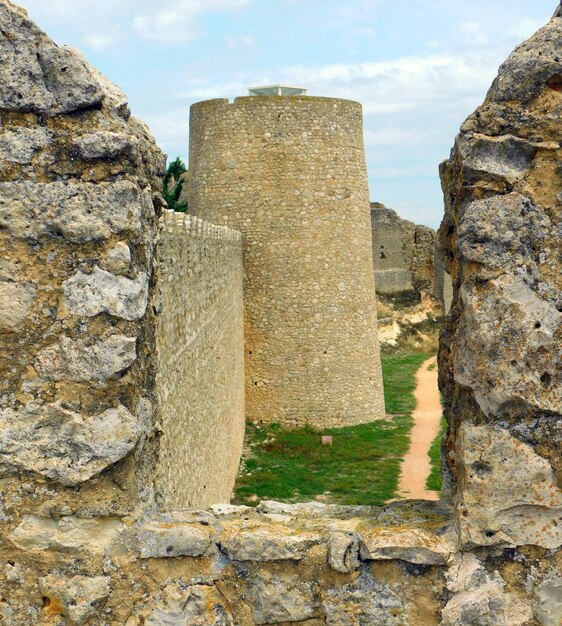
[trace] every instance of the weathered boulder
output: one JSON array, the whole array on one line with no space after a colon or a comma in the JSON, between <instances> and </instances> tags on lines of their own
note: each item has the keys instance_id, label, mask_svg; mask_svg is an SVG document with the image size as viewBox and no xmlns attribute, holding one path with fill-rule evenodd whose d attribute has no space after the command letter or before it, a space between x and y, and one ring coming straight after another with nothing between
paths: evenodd
<instances>
[{"instance_id":1,"label":"weathered boulder","mask_svg":"<svg viewBox=\"0 0 562 626\"><path fill-rule=\"evenodd\" d=\"M38 353L34 363L36 370L42 378L58 381L68 379L79 382L86 382L92 380L98 380L103 381L127 369L136 360L136 338L132 338L121 335L113 335L106 339L88 345L83 341L62 337L58 343L48 347Z\"/></svg>"},{"instance_id":2,"label":"weathered boulder","mask_svg":"<svg viewBox=\"0 0 562 626\"><path fill-rule=\"evenodd\" d=\"M169 520L165 519L148 521L142 524L137 533L141 558L156 558L180 556L201 556L209 550L213 536L212 531L208 526L200 524L190 523L186 521L173 519Z\"/></svg>"},{"instance_id":3,"label":"weathered boulder","mask_svg":"<svg viewBox=\"0 0 562 626\"><path fill-rule=\"evenodd\" d=\"M443 262L454 278L456 298L442 335L440 354L440 381L449 427L447 464L455 481L457 521L464 546L532 544L555 550L562 542L562 470L560 447L562 440L562 375L560 363L562 293L560 255L560 213L562 209L562 153L560 132L562 113L562 19L557 15L526 42L517 47L500 69L483 105L464 122L449 159L440 168L445 201L445 216L439 232Z\"/></svg>"},{"instance_id":4,"label":"weathered boulder","mask_svg":"<svg viewBox=\"0 0 562 626\"><path fill-rule=\"evenodd\" d=\"M440 537L423 529L409 528L401 529L377 529L362 535L362 543L360 551L362 560L382 560L397 559L419 564L431 565L447 563L456 548L454 543L449 536Z\"/></svg>"},{"instance_id":5,"label":"weathered boulder","mask_svg":"<svg viewBox=\"0 0 562 626\"><path fill-rule=\"evenodd\" d=\"M36 297L36 288L30 283L20 283L0 280L0 332L10 332L15 331L25 319Z\"/></svg>"},{"instance_id":6,"label":"weathered boulder","mask_svg":"<svg viewBox=\"0 0 562 626\"><path fill-rule=\"evenodd\" d=\"M294 530L278 525L271 528L267 527L260 527L255 524L243 524L235 523L227 526L220 540L222 548L231 560L242 561L249 561L300 560L305 557L311 547L320 542L320 536L312 532Z\"/></svg>"},{"instance_id":7,"label":"weathered boulder","mask_svg":"<svg viewBox=\"0 0 562 626\"><path fill-rule=\"evenodd\" d=\"M525 598L505 590L506 583L497 572L489 573L475 555L468 553L457 556L447 573L448 590L452 595L442 611L442 625L447 626L488 626L492 624L500 626L523 626L530 623L532 616L531 606Z\"/></svg>"},{"instance_id":8,"label":"weathered boulder","mask_svg":"<svg viewBox=\"0 0 562 626\"><path fill-rule=\"evenodd\" d=\"M114 545L125 527L119 518L100 518L88 519L69 516L57 520L27 514L9 536L9 540L17 547L24 551L40 553L52 550L58 552L83 553L89 556L108 553Z\"/></svg>"},{"instance_id":9,"label":"weathered boulder","mask_svg":"<svg viewBox=\"0 0 562 626\"><path fill-rule=\"evenodd\" d=\"M78 269L76 274L63 283L65 298L65 304L70 313L74 315L92 317L104 312L116 317L131 321L139 319L144 315L148 300L148 277L146 273L140 273L133 279L113 274L95 266L92 272L87 274Z\"/></svg>"}]
</instances>

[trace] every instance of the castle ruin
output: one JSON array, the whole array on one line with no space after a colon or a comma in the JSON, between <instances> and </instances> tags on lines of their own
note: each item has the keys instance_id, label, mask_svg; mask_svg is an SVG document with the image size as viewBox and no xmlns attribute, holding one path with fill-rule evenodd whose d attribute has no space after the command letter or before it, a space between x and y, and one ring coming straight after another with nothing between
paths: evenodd
<instances>
[{"instance_id":1,"label":"castle ruin","mask_svg":"<svg viewBox=\"0 0 562 626\"><path fill-rule=\"evenodd\" d=\"M216 99L191 106L189 210L203 219L242 231L244 246L244 296L245 310L246 414L249 420L290 425L341 426L367 422L384 417L384 401L376 322L376 306L372 262L368 186L364 152L361 105L350 101L304 96L263 96L237 98L234 103Z\"/></svg>"},{"instance_id":2,"label":"castle ruin","mask_svg":"<svg viewBox=\"0 0 562 626\"><path fill-rule=\"evenodd\" d=\"M0 537L0 621L7 626L368 626L558 626L562 620L562 483L560 461L560 286L559 231L562 150L560 146L562 11L508 57L481 107L463 123L449 160L441 168L446 213L439 233L443 262L454 281L454 299L440 343L440 383L449 427L443 449L448 494L440 502L404 501L377 508L262 502L255 510L216 502L206 510L184 507L206 490L218 497L221 471L232 467L228 449L239 445L243 345L241 238L232 228L166 213L160 194L165 160L144 125L130 115L126 97L74 51L58 47L10 0L0 0L0 237L3 253L0 269ZM235 427L223 443L215 441L229 421ZM197 465L201 444L211 449ZM363 221L358 222L358 241L363 246ZM186 376L186 386L178 388L178 376Z\"/></svg>"},{"instance_id":3,"label":"castle ruin","mask_svg":"<svg viewBox=\"0 0 562 626\"><path fill-rule=\"evenodd\" d=\"M445 272L436 247L436 233L431 228L403 219L394 211L377 202L372 202L371 210L372 240L376 290L379 295L388 296L403 293L410 293L420 302L424 296L432 296L440 306L444 314L448 312L452 299L452 284L450 275Z\"/></svg>"}]
</instances>

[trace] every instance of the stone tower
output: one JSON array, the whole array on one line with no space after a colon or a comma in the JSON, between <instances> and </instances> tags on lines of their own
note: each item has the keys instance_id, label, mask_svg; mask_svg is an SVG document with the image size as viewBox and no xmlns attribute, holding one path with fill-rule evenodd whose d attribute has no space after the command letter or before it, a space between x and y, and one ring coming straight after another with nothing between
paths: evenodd
<instances>
[{"instance_id":1,"label":"stone tower","mask_svg":"<svg viewBox=\"0 0 562 626\"><path fill-rule=\"evenodd\" d=\"M214 223L230 226L241 231L244 239L245 297L246 401L248 419L258 422L276 422L288 425L340 426L369 422L384 416L384 401L377 333L368 190L360 104L331 98L262 96L237 98L232 104L225 100L209 100L191 107L189 211Z\"/></svg>"}]
</instances>

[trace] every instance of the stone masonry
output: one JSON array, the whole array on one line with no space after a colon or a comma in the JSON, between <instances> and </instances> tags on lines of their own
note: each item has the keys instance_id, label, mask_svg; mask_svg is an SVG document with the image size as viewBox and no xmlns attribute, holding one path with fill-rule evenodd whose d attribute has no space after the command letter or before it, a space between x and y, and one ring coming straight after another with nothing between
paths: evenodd
<instances>
[{"instance_id":1,"label":"stone masonry","mask_svg":"<svg viewBox=\"0 0 562 626\"><path fill-rule=\"evenodd\" d=\"M197 220L167 221L158 238L158 215L163 208L159 191L166 161L145 126L130 115L125 96L73 51L55 46L16 6L3 1L0 5L2 75L0 85L0 233L3 255L0 265L0 359L2 391L0 397L0 474L5 498L18 492L24 475L30 492L19 496L24 510L30 497L36 510L81 510L95 516L134 509L141 502L148 507L204 506L229 498L239 462L244 426L241 242L239 234Z\"/></svg>"},{"instance_id":2,"label":"stone masonry","mask_svg":"<svg viewBox=\"0 0 562 626\"><path fill-rule=\"evenodd\" d=\"M217 503L208 510L162 510L165 499L154 485L172 475L165 421L185 419L185 414L159 411L170 383L156 362L176 366L158 335L174 327L174 312L162 310L168 300L183 302L174 285L182 285L195 296L185 317L208 311L209 329L194 328L212 359L211 335L215 324L219 338L228 325L212 315L236 310L223 277L232 276L231 297L238 299L236 261L240 242L234 233L164 213L164 228L158 233L164 160L145 127L129 115L124 96L72 51L57 47L11 2L0 0L0 236L2 240L0 340L3 389L0 419L0 624L16 626L558 626L562 621L562 589L559 358L560 260L556 222L559 218L562 13L516 50L502 67L483 106L464 123L449 161L441 167L447 209L440 233L444 259L455 280L455 298L441 342L440 376L449 428L445 447L450 495L440 502L402 501L378 508L261 502L256 509ZM197 273L201 266L211 273L210 285L169 280L172 265ZM188 384L184 409L208 408ZM241 340L223 346L234 364ZM209 467L203 465L193 479L206 480ZM196 366L195 350L185 358Z\"/></svg>"},{"instance_id":3,"label":"stone masonry","mask_svg":"<svg viewBox=\"0 0 562 626\"><path fill-rule=\"evenodd\" d=\"M390 295L402 292L413 292L420 301L426 295L432 295L446 314L449 310L452 294L450 277L445 271L439 257L436 257L436 234L434 230L424 225L417 225L410 221L403 219L394 211L374 201L371 205L371 217L373 256L376 290L379 295Z\"/></svg>"},{"instance_id":4,"label":"stone masonry","mask_svg":"<svg viewBox=\"0 0 562 626\"><path fill-rule=\"evenodd\" d=\"M125 96L74 51L58 47L14 5L5 1L0 3L0 234L2 257L0 264L0 457L1 494L17 516L32 510L39 515L65 510L97 517L128 510L154 497L151 477L156 449L149 444L156 401L152 360L154 349L154 313L148 305L159 207L159 187L166 160L143 124L131 116Z\"/></svg>"},{"instance_id":5,"label":"stone masonry","mask_svg":"<svg viewBox=\"0 0 562 626\"><path fill-rule=\"evenodd\" d=\"M240 459L245 425L244 398L244 356L242 278L242 247L240 234L225 227L212 226L197 218L165 210L158 249L157 266L159 291L156 339L156 384L159 418L162 429L158 470L158 493L162 495L167 509L183 509L193 507L207 507L217 502L229 502Z\"/></svg>"},{"instance_id":6,"label":"stone masonry","mask_svg":"<svg viewBox=\"0 0 562 626\"><path fill-rule=\"evenodd\" d=\"M197 103L191 108L189 210L204 219L241 230L244 239L246 376L246 410L248 419L257 422L276 422L288 425L340 426L368 422L384 417L384 403L377 333L369 215L369 205L360 104L323 97L240 97L232 104L223 99Z\"/></svg>"},{"instance_id":7,"label":"stone masonry","mask_svg":"<svg viewBox=\"0 0 562 626\"><path fill-rule=\"evenodd\" d=\"M375 275L376 292L380 294L389 294L407 291L413 291L413 279L411 270L406 261L404 233L401 225L402 221L396 212L379 203L371 203L371 217L373 260Z\"/></svg>"}]
</instances>

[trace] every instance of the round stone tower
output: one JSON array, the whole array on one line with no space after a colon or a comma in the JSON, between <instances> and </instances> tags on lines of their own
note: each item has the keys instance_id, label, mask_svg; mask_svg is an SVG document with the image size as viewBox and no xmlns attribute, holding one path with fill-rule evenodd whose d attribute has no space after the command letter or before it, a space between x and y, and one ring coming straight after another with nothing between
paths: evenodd
<instances>
[{"instance_id":1,"label":"round stone tower","mask_svg":"<svg viewBox=\"0 0 562 626\"><path fill-rule=\"evenodd\" d=\"M191 107L189 168L190 172L189 211L207 220L242 231L244 243L245 293L246 417L255 422L275 422L292 426L307 423L320 427L340 426L369 422L384 417L384 400L377 330L368 185L364 151L361 105L352 101L304 96L238 97L232 105L228 100L209 100Z\"/></svg>"}]
</instances>

